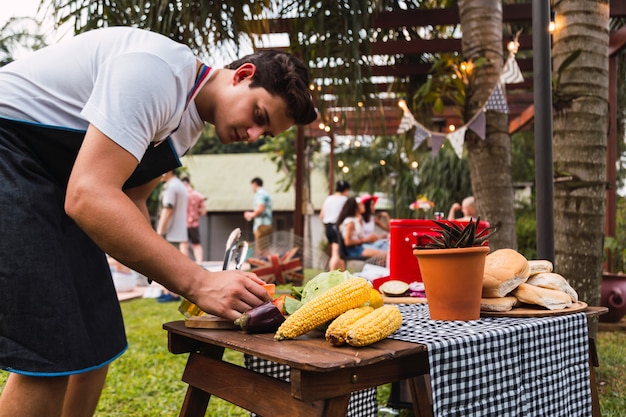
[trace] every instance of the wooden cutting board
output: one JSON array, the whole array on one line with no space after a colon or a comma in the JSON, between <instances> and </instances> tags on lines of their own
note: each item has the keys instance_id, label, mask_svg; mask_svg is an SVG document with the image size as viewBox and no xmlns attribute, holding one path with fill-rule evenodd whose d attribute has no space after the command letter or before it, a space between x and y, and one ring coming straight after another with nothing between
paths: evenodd
<instances>
[{"instance_id":1,"label":"wooden cutting board","mask_svg":"<svg viewBox=\"0 0 626 417\"><path fill-rule=\"evenodd\" d=\"M194 317L190 317L185 319L185 326L188 328L221 329L239 329L238 325L235 325L233 321L212 315L204 314L205 315Z\"/></svg>"},{"instance_id":2,"label":"wooden cutting board","mask_svg":"<svg viewBox=\"0 0 626 417\"><path fill-rule=\"evenodd\" d=\"M409 297L405 297L399 296L400 297L395 297L385 296L384 294L383 299L385 304L407 304L426 303L426 298L413 297L407 296Z\"/></svg>"}]
</instances>

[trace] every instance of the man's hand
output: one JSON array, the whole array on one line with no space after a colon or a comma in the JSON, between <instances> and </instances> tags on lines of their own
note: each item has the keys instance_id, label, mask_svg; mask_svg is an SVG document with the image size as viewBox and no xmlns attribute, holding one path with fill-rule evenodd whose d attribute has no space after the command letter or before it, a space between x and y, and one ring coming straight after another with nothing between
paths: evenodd
<instances>
[{"instance_id":1,"label":"man's hand","mask_svg":"<svg viewBox=\"0 0 626 417\"><path fill-rule=\"evenodd\" d=\"M264 286L265 282L257 277L254 273L237 270L228 270L212 272L206 271L206 275L199 280L200 286L192 289L192 293L188 294L188 298L206 312L231 320L239 318L241 314L271 299Z\"/></svg>"}]
</instances>

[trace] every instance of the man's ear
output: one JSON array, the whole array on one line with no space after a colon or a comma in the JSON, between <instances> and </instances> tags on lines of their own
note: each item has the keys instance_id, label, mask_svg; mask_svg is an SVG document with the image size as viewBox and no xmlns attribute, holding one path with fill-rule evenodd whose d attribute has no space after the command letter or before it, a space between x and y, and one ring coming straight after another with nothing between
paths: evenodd
<instances>
[{"instance_id":1,"label":"man's ear","mask_svg":"<svg viewBox=\"0 0 626 417\"><path fill-rule=\"evenodd\" d=\"M233 78L233 84L236 84L245 79L251 79L254 75L256 71L256 66L251 63L243 63L240 67L236 69Z\"/></svg>"}]
</instances>

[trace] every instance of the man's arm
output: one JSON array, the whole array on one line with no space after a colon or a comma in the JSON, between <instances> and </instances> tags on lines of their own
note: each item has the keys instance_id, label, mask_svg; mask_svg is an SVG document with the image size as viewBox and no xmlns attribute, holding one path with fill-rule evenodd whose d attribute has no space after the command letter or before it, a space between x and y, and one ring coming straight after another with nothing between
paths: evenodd
<instances>
[{"instance_id":1,"label":"man's arm","mask_svg":"<svg viewBox=\"0 0 626 417\"><path fill-rule=\"evenodd\" d=\"M121 188L139 163L133 156L94 127L89 126L84 141L71 174L67 190L65 205L66 211L104 251L128 266L192 301L205 311L230 319L235 319L242 313L270 298L262 287L263 281L251 273L239 271L210 272L198 265L160 237L146 220L145 214ZM142 193L136 189L132 194L135 198Z\"/></svg>"}]
</instances>

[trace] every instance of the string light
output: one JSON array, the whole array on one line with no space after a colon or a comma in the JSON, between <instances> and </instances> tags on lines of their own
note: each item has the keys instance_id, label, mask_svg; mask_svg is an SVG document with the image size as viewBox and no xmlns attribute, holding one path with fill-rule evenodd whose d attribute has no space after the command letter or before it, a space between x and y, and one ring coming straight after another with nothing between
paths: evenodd
<instances>
[{"instance_id":1,"label":"string light","mask_svg":"<svg viewBox=\"0 0 626 417\"><path fill-rule=\"evenodd\" d=\"M450 132L454 132L456 130L456 126L454 124L450 124L448 127L448 129Z\"/></svg>"},{"instance_id":2,"label":"string light","mask_svg":"<svg viewBox=\"0 0 626 417\"><path fill-rule=\"evenodd\" d=\"M379 162L379 163L381 166L385 166L386 165L386 161L383 159L382 158Z\"/></svg>"},{"instance_id":3,"label":"string light","mask_svg":"<svg viewBox=\"0 0 626 417\"><path fill-rule=\"evenodd\" d=\"M550 22L548 28L549 33L553 33L556 29L556 14L554 10L551 10L550 15Z\"/></svg>"}]
</instances>

